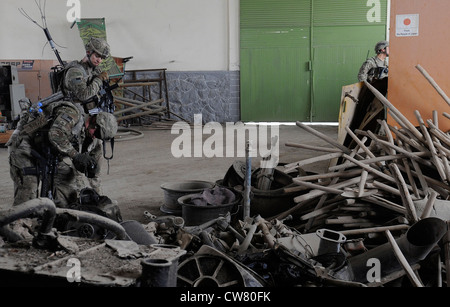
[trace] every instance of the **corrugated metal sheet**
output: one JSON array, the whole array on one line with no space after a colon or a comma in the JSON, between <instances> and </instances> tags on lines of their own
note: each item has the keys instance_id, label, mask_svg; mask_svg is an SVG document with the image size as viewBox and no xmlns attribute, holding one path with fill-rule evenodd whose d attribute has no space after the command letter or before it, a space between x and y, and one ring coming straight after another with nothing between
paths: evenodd
<instances>
[{"instance_id":1,"label":"corrugated metal sheet","mask_svg":"<svg viewBox=\"0 0 450 307\"><path fill-rule=\"evenodd\" d=\"M310 44L310 28L297 28L273 27L271 28L268 27L260 29L241 29L241 49L254 48L302 48L306 47L309 48Z\"/></svg>"},{"instance_id":2,"label":"corrugated metal sheet","mask_svg":"<svg viewBox=\"0 0 450 307\"><path fill-rule=\"evenodd\" d=\"M241 29L254 28L277 27L309 27L310 23L310 0L259 0L240 0L240 6L241 8L240 13Z\"/></svg>"},{"instance_id":3,"label":"corrugated metal sheet","mask_svg":"<svg viewBox=\"0 0 450 307\"><path fill-rule=\"evenodd\" d=\"M241 70L241 119L244 121L305 121L309 120L310 100L310 73L308 70L307 64L309 57L309 48L250 48L241 50L241 63L245 63L245 68Z\"/></svg>"},{"instance_id":4,"label":"corrugated metal sheet","mask_svg":"<svg viewBox=\"0 0 450 307\"><path fill-rule=\"evenodd\" d=\"M338 119L342 86L348 85L358 82L357 75L360 67L362 63L368 55L372 56L374 53L373 49L377 39L378 40L384 39L385 28L382 24L381 26L361 26L357 27L351 26L315 28L313 55L313 65L314 75L313 84L314 100L312 103L312 113L313 121L327 121L336 122Z\"/></svg>"},{"instance_id":5,"label":"corrugated metal sheet","mask_svg":"<svg viewBox=\"0 0 450 307\"><path fill-rule=\"evenodd\" d=\"M380 21L376 23L386 24L387 17L386 13L387 7L387 0L372 1L362 0L342 0L338 1L336 0L332 1L328 0L312 0L312 8L314 13L313 22L313 26L349 26L368 25L370 22L367 17L369 15L371 21L379 12Z\"/></svg>"},{"instance_id":6,"label":"corrugated metal sheet","mask_svg":"<svg viewBox=\"0 0 450 307\"><path fill-rule=\"evenodd\" d=\"M310 56L310 0L241 0L241 31L240 35L241 43L240 61L241 65L241 119L245 121L285 121L308 120L310 105L310 73L307 66Z\"/></svg>"}]
</instances>

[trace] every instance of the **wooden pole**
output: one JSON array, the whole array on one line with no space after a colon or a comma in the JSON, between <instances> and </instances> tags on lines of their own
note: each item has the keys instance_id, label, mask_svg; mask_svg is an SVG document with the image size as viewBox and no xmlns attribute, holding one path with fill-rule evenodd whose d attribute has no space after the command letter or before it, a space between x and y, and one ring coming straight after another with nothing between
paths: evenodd
<instances>
[{"instance_id":1,"label":"wooden pole","mask_svg":"<svg viewBox=\"0 0 450 307\"><path fill-rule=\"evenodd\" d=\"M439 94L445 101L449 106L450 104L450 100L448 96L445 93L439 86L435 81L429 74L422 66L418 64L416 67L429 82L436 90Z\"/></svg>"},{"instance_id":2,"label":"wooden pole","mask_svg":"<svg viewBox=\"0 0 450 307\"><path fill-rule=\"evenodd\" d=\"M395 255L398 260L407 274L413 285L417 287L423 287L422 283L420 281L412 269L407 260L401 251L394 238L389 230L385 230L385 233L388 239L388 240L392 247Z\"/></svg>"},{"instance_id":3,"label":"wooden pole","mask_svg":"<svg viewBox=\"0 0 450 307\"><path fill-rule=\"evenodd\" d=\"M423 219L429 217L430 214L433 207L438 194L437 192L431 189L431 191L428 199L424 209L422 213L420 218Z\"/></svg>"},{"instance_id":4,"label":"wooden pole","mask_svg":"<svg viewBox=\"0 0 450 307\"><path fill-rule=\"evenodd\" d=\"M423 136L421 134L409 120L383 95L375 88L369 83L366 81L364 81L365 84L379 100L397 116L404 125L408 127L408 128L419 140L423 140Z\"/></svg>"},{"instance_id":5,"label":"wooden pole","mask_svg":"<svg viewBox=\"0 0 450 307\"><path fill-rule=\"evenodd\" d=\"M297 121L296 124L298 126L302 128L315 135L324 140L335 147L340 149L345 153L350 154L351 152L351 150L345 146L336 141L328 136L302 123Z\"/></svg>"}]
</instances>

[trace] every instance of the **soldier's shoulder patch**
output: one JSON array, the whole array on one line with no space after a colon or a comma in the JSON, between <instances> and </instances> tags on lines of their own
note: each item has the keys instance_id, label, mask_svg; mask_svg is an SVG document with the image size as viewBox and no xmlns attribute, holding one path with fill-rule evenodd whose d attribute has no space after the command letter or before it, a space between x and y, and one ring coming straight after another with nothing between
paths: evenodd
<instances>
[{"instance_id":1,"label":"soldier's shoulder patch","mask_svg":"<svg viewBox=\"0 0 450 307\"><path fill-rule=\"evenodd\" d=\"M75 119L71 116L67 114L62 114L61 117L63 119L70 123L70 122L74 120Z\"/></svg>"},{"instance_id":2,"label":"soldier's shoulder patch","mask_svg":"<svg viewBox=\"0 0 450 307\"><path fill-rule=\"evenodd\" d=\"M78 84L82 83L83 79L80 77L75 77L77 78L72 78L70 81L74 84Z\"/></svg>"},{"instance_id":3,"label":"soldier's shoulder patch","mask_svg":"<svg viewBox=\"0 0 450 307\"><path fill-rule=\"evenodd\" d=\"M86 77L86 76L84 71L78 67L72 67L67 71L66 78L68 81L74 84L81 83Z\"/></svg>"}]
</instances>

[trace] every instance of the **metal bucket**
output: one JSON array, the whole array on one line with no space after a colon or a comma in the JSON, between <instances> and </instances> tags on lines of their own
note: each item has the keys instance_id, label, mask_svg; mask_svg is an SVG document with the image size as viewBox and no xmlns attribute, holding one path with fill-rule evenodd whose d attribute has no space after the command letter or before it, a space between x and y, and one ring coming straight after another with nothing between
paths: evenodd
<instances>
[{"instance_id":1,"label":"metal bucket","mask_svg":"<svg viewBox=\"0 0 450 307\"><path fill-rule=\"evenodd\" d=\"M205 181L196 180L192 180L188 181L174 182L164 183L160 186L164 193L164 204L160 208L161 211L168 214L177 215L182 215L182 208L178 201L179 198L186 195L191 194L202 192L205 188L212 188L216 183Z\"/></svg>"},{"instance_id":2,"label":"metal bucket","mask_svg":"<svg viewBox=\"0 0 450 307\"><path fill-rule=\"evenodd\" d=\"M202 224L208 221L219 217L224 216L228 213L232 214L236 212L238 206L242 199L241 195L235 191L233 191L236 197L234 201L226 204L222 204L202 206L196 205L190 203L191 199L194 194L190 194L183 196L178 199L178 203L182 206L182 216L185 221L185 226L197 226Z\"/></svg>"}]
</instances>

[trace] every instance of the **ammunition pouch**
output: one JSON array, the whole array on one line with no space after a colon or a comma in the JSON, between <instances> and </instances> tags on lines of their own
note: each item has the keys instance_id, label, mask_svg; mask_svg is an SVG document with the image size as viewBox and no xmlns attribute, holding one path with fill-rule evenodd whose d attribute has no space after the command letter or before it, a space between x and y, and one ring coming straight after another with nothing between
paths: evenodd
<instances>
[{"instance_id":1,"label":"ammunition pouch","mask_svg":"<svg viewBox=\"0 0 450 307\"><path fill-rule=\"evenodd\" d=\"M29 135L29 136L33 135L40 129L46 126L48 123L50 119L45 116L44 114L40 113L36 118L29 122L23 125L23 126L20 132L21 135Z\"/></svg>"}]
</instances>

